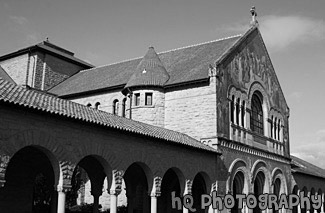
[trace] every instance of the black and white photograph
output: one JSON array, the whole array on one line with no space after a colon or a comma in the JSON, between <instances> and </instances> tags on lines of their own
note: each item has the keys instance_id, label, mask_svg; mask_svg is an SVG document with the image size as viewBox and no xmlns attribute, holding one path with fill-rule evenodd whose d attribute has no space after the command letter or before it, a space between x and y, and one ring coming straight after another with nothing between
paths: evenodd
<instances>
[{"instance_id":1,"label":"black and white photograph","mask_svg":"<svg viewBox=\"0 0 325 213\"><path fill-rule=\"evenodd\" d=\"M91 0L0 0L0 213L252 213L325 213L325 208L325 11L325 0Z\"/></svg>"}]
</instances>

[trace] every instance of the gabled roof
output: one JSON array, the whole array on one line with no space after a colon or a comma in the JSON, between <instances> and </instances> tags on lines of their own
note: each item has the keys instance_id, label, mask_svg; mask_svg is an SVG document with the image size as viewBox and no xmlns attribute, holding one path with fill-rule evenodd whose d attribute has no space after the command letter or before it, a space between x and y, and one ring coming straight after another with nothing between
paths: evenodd
<instances>
[{"instance_id":1,"label":"gabled roof","mask_svg":"<svg viewBox=\"0 0 325 213\"><path fill-rule=\"evenodd\" d=\"M163 87L170 77L156 52L155 51L153 47L150 47L147 52L143 58L139 63L133 74L130 78L125 87L126 90L126 88L143 86L156 86Z\"/></svg>"},{"instance_id":2,"label":"gabled roof","mask_svg":"<svg viewBox=\"0 0 325 213\"><path fill-rule=\"evenodd\" d=\"M48 41L44 41L37 44L21 49L12 53L7 54L2 56L0 56L0 61L2 61L23 54L36 50L38 50L45 51L54 55L70 61L74 63L78 64L82 66L86 69L93 68L94 66L82 60L75 57L73 52L69 51L51 43Z\"/></svg>"},{"instance_id":3,"label":"gabled roof","mask_svg":"<svg viewBox=\"0 0 325 213\"><path fill-rule=\"evenodd\" d=\"M208 75L209 65L214 63L242 37L240 35L191 46L160 53L158 55L170 77L168 81L166 82L165 87L203 80L208 80L209 76ZM130 60L82 71L64 81L50 90L49 92L61 96L69 96L88 93L92 91L98 91L110 88L119 87L123 88L126 84L139 64L142 58L138 58Z\"/></svg>"},{"instance_id":4,"label":"gabled roof","mask_svg":"<svg viewBox=\"0 0 325 213\"><path fill-rule=\"evenodd\" d=\"M170 142L202 150L218 153L218 151L208 146L185 134L170 130L165 129L125 118L113 115L106 112L102 111L69 101L67 100L61 99L51 95L31 89L27 89L10 83L0 78L0 104L8 103L9 104L39 111L44 113L53 114L63 117L86 123L90 123L96 125L132 133L143 136Z\"/></svg>"},{"instance_id":5,"label":"gabled roof","mask_svg":"<svg viewBox=\"0 0 325 213\"><path fill-rule=\"evenodd\" d=\"M14 81L7 73L1 66L0 64L0 78L1 78L13 84L16 84Z\"/></svg>"},{"instance_id":6,"label":"gabled roof","mask_svg":"<svg viewBox=\"0 0 325 213\"><path fill-rule=\"evenodd\" d=\"M291 154L292 163L291 161L292 167L291 165L292 169L291 169L293 173L301 173L309 175L311 175L322 178L325 178L325 170L314 165L310 163L292 155Z\"/></svg>"}]
</instances>

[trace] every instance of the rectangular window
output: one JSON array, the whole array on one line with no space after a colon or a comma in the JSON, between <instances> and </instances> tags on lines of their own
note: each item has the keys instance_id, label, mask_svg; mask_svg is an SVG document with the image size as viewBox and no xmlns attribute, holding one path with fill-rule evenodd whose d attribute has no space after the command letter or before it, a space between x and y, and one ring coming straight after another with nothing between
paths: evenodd
<instances>
[{"instance_id":1,"label":"rectangular window","mask_svg":"<svg viewBox=\"0 0 325 213\"><path fill-rule=\"evenodd\" d=\"M145 105L152 105L152 95L154 94L150 93L146 93L145 96Z\"/></svg>"},{"instance_id":2,"label":"rectangular window","mask_svg":"<svg viewBox=\"0 0 325 213\"><path fill-rule=\"evenodd\" d=\"M134 100L135 98L134 102L135 106L139 106L140 104L140 93L135 93L134 96Z\"/></svg>"}]
</instances>

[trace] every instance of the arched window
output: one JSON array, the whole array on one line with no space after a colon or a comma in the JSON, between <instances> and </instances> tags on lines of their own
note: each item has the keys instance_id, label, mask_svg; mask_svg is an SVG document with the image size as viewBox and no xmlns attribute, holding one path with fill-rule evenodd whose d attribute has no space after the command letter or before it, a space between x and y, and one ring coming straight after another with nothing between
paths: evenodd
<instances>
[{"instance_id":1,"label":"arched window","mask_svg":"<svg viewBox=\"0 0 325 213\"><path fill-rule=\"evenodd\" d=\"M272 115L270 123L271 129L271 138L273 138L273 115Z\"/></svg>"},{"instance_id":2,"label":"arched window","mask_svg":"<svg viewBox=\"0 0 325 213\"><path fill-rule=\"evenodd\" d=\"M100 102L96 102L95 105L95 109L98 109L100 104Z\"/></svg>"},{"instance_id":3,"label":"arched window","mask_svg":"<svg viewBox=\"0 0 325 213\"><path fill-rule=\"evenodd\" d=\"M234 123L234 97L233 95L231 100L230 107L230 118L232 123Z\"/></svg>"},{"instance_id":4,"label":"arched window","mask_svg":"<svg viewBox=\"0 0 325 213\"><path fill-rule=\"evenodd\" d=\"M245 126L245 101L243 101L241 108L241 123L244 128Z\"/></svg>"},{"instance_id":5,"label":"arched window","mask_svg":"<svg viewBox=\"0 0 325 213\"><path fill-rule=\"evenodd\" d=\"M278 121L278 140L280 141L281 138L280 137L281 123L280 118Z\"/></svg>"},{"instance_id":6,"label":"arched window","mask_svg":"<svg viewBox=\"0 0 325 213\"><path fill-rule=\"evenodd\" d=\"M88 102L87 107L91 107L92 106L90 102L89 104Z\"/></svg>"},{"instance_id":7,"label":"arched window","mask_svg":"<svg viewBox=\"0 0 325 213\"><path fill-rule=\"evenodd\" d=\"M251 122L251 130L256 133L263 135L264 133L263 123L263 119L262 100L262 95L256 92L255 92L252 97L251 105L252 111Z\"/></svg>"},{"instance_id":8,"label":"arched window","mask_svg":"<svg viewBox=\"0 0 325 213\"><path fill-rule=\"evenodd\" d=\"M126 103L127 99L125 97L122 101L122 117L125 117L126 115Z\"/></svg>"},{"instance_id":9,"label":"arched window","mask_svg":"<svg viewBox=\"0 0 325 213\"><path fill-rule=\"evenodd\" d=\"M114 115L118 115L119 107L119 102L116 98L113 102L113 113Z\"/></svg>"},{"instance_id":10,"label":"arched window","mask_svg":"<svg viewBox=\"0 0 325 213\"><path fill-rule=\"evenodd\" d=\"M240 116L240 99L238 98L236 102L236 124L239 125L239 121L240 117L239 114Z\"/></svg>"},{"instance_id":11,"label":"arched window","mask_svg":"<svg viewBox=\"0 0 325 213\"><path fill-rule=\"evenodd\" d=\"M274 139L277 139L277 118L275 118L274 121Z\"/></svg>"}]
</instances>

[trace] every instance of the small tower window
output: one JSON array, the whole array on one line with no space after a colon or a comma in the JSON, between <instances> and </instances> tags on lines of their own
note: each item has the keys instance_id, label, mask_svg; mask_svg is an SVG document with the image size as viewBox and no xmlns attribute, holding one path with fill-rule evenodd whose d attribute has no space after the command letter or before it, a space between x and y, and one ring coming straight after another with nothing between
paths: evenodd
<instances>
[{"instance_id":1,"label":"small tower window","mask_svg":"<svg viewBox=\"0 0 325 213\"><path fill-rule=\"evenodd\" d=\"M258 133L262 135L264 134L263 121L263 117L262 102L261 95L258 93L254 93L252 97L252 107L251 126L252 131Z\"/></svg>"},{"instance_id":2,"label":"small tower window","mask_svg":"<svg viewBox=\"0 0 325 213\"><path fill-rule=\"evenodd\" d=\"M96 102L95 105L95 109L98 109L100 105L100 102Z\"/></svg>"},{"instance_id":3,"label":"small tower window","mask_svg":"<svg viewBox=\"0 0 325 213\"><path fill-rule=\"evenodd\" d=\"M126 100L128 99L124 98L122 102L122 117L125 117L126 113Z\"/></svg>"},{"instance_id":4,"label":"small tower window","mask_svg":"<svg viewBox=\"0 0 325 213\"><path fill-rule=\"evenodd\" d=\"M146 93L145 96L145 105L152 105L152 100L153 94L151 93Z\"/></svg>"},{"instance_id":5,"label":"small tower window","mask_svg":"<svg viewBox=\"0 0 325 213\"><path fill-rule=\"evenodd\" d=\"M140 104L140 93L135 93L134 96L134 104L135 106L139 106Z\"/></svg>"},{"instance_id":6,"label":"small tower window","mask_svg":"<svg viewBox=\"0 0 325 213\"><path fill-rule=\"evenodd\" d=\"M119 107L119 102L116 98L113 102L113 113L114 115L118 115Z\"/></svg>"},{"instance_id":7,"label":"small tower window","mask_svg":"<svg viewBox=\"0 0 325 213\"><path fill-rule=\"evenodd\" d=\"M92 106L90 102L89 104L88 102L87 107L91 107Z\"/></svg>"}]
</instances>

